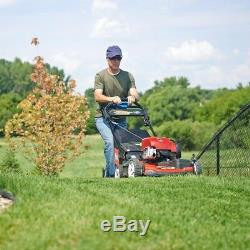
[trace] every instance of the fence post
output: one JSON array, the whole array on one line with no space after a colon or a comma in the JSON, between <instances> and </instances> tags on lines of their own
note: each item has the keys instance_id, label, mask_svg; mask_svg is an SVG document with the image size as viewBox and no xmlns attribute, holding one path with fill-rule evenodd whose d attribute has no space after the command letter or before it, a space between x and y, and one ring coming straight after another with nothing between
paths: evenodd
<instances>
[{"instance_id":1,"label":"fence post","mask_svg":"<svg viewBox=\"0 0 250 250\"><path fill-rule=\"evenodd\" d=\"M217 152L216 157L216 164L217 162L216 169L217 171L216 172L218 176L220 173L220 137L218 134L216 141L216 148Z\"/></svg>"}]
</instances>

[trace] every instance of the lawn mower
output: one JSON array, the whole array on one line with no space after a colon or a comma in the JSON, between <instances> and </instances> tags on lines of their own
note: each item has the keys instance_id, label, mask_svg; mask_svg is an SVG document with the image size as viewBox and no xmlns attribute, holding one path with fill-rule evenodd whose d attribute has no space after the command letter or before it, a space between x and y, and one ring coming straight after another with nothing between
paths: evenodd
<instances>
[{"instance_id":1,"label":"lawn mower","mask_svg":"<svg viewBox=\"0 0 250 250\"><path fill-rule=\"evenodd\" d=\"M106 119L110 126L114 138L115 152L115 178L128 177L151 176L175 175L192 174L199 175L202 171L201 165L194 159L190 160L181 159L181 153L180 146L172 139L165 137L157 137L151 124L150 119L145 109L138 103L131 104L130 106L127 101L123 101L119 104L110 103L105 106L102 111L104 119ZM136 117L143 118L143 128L135 128L129 129L118 124L117 120L126 117L126 121L130 117Z\"/></svg>"}]
</instances>

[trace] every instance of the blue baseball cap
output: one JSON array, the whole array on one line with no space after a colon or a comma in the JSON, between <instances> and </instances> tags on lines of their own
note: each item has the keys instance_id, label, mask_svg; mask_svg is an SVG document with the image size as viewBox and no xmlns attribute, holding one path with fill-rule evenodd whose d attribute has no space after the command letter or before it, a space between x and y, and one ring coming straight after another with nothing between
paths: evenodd
<instances>
[{"instance_id":1,"label":"blue baseball cap","mask_svg":"<svg viewBox=\"0 0 250 250\"><path fill-rule=\"evenodd\" d=\"M107 51L106 52L106 58L111 58L117 56L121 56L122 58L122 52L119 46L115 45L108 47Z\"/></svg>"}]
</instances>

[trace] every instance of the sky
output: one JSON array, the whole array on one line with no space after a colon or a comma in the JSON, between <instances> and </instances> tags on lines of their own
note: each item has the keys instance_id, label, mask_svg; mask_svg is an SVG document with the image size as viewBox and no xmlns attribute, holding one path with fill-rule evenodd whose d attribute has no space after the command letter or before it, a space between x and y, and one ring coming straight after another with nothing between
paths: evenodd
<instances>
[{"instance_id":1,"label":"sky","mask_svg":"<svg viewBox=\"0 0 250 250\"><path fill-rule=\"evenodd\" d=\"M77 91L83 94L87 88L93 87L96 73L107 67L106 56L106 48L111 45L119 45L124 53L120 68L131 72L135 76L137 89L142 92L154 86L154 81L173 76L179 77L184 76L188 78L191 86L200 86L206 89L213 89L225 87L234 89L240 81L244 86L250 82L250 0L147 0L70 0L44 0L40 1L28 0L0 0L0 58L12 61L16 57L26 61L32 62L35 56L40 55L51 65L61 68L77 82ZM35 48L30 43L33 37L38 37L40 42L39 47Z\"/></svg>"}]
</instances>

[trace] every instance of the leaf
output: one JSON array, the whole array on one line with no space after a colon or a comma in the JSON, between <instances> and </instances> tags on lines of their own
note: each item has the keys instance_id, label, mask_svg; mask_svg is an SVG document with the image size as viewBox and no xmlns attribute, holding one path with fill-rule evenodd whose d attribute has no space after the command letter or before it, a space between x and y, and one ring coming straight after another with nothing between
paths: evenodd
<instances>
[{"instance_id":1,"label":"leaf","mask_svg":"<svg viewBox=\"0 0 250 250\"><path fill-rule=\"evenodd\" d=\"M37 37L33 37L35 38L32 38L31 44L34 44L36 47L39 43L39 41Z\"/></svg>"}]
</instances>

